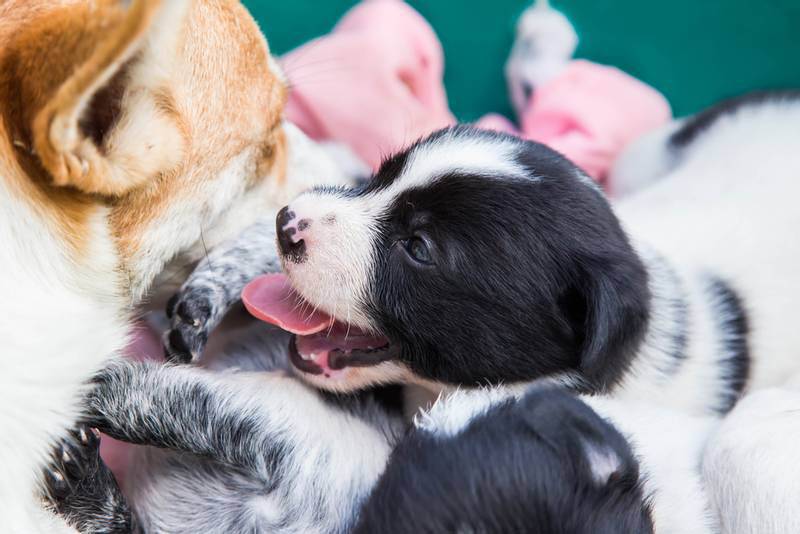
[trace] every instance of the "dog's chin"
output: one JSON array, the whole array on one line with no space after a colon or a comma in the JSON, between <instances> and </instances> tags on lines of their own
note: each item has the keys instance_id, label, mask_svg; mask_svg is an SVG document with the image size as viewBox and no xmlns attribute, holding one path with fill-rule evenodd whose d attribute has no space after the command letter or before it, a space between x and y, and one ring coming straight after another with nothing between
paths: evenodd
<instances>
[{"instance_id":1,"label":"dog's chin","mask_svg":"<svg viewBox=\"0 0 800 534\"><path fill-rule=\"evenodd\" d=\"M337 393L349 393L390 384L408 384L416 381L414 376L410 369L402 363L397 361L386 361L375 365L358 367L346 367L342 369L317 373L304 371L293 363L293 371L302 380L316 388Z\"/></svg>"}]
</instances>

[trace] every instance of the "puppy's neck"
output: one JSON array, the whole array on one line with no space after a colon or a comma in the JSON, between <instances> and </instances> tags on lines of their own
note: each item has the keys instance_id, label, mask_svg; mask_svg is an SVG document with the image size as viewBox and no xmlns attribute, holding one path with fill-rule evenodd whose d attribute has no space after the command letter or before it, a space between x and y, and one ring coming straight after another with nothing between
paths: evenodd
<instances>
[{"instance_id":1,"label":"puppy's neck","mask_svg":"<svg viewBox=\"0 0 800 534\"><path fill-rule=\"evenodd\" d=\"M645 246L638 245L637 249L648 271L648 283L651 296L647 329L629 369L611 395L619 397L643 398L700 414L718 414L728 412L745 386L748 368L746 315L738 296L730 286L712 273L693 269L685 269Z\"/></svg>"}]
</instances>

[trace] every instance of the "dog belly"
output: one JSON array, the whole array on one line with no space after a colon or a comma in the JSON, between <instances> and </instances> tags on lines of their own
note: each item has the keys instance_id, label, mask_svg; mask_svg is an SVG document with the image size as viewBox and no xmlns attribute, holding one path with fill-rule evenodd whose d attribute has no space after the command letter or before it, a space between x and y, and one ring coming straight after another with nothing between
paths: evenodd
<instances>
[{"instance_id":1,"label":"dog belly","mask_svg":"<svg viewBox=\"0 0 800 534\"><path fill-rule=\"evenodd\" d=\"M291 523L281 512L281 507L273 503L267 488L254 479L238 472L234 468L189 454L146 447L137 447L133 459L136 469L131 472L126 493L144 531L180 533L213 532L302 532L305 527L311 533L313 524L300 523L298 530L280 526Z\"/></svg>"}]
</instances>

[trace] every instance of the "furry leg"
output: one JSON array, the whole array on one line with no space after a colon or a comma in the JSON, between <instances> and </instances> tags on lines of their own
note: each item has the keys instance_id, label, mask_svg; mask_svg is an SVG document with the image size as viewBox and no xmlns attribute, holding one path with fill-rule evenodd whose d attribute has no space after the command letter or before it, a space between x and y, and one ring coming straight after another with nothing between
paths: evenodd
<instances>
[{"instance_id":1,"label":"furry leg","mask_svg":"<svg viewBox=\"0 0 800 534\"><path fill-rule=\"evenodd\" d=\"M275 241L275 221L271 218L265 218L254 224L228 243L216 247L197 267L175 296L168 302L167 313L172 327L164 335L165 352L168 360L183 363L197 360L205 347L209 335L220 322L230 308L240 300L241 291L248 282L260 274L281 271Z\"/></svg>"},{"instance_id":2,"label":"furry leg","mask_svg":"<svg viewBox=\"0 0 800 534\"><path fill-rule=\"evenodd\" d=\"M90 424L121 440L191 453L231 465L271 483L288 467L325 457L325 461L340 453L342 464L354 463L348 459L354 445L369 452L357 461L359 475L382 469L397 427L396 421L386 414L377 415L372 403L349 405L344 401L327 400L316 391L283 373L213 373L200 368L119 361L109 366L99 374L87 399ZM310 472L308 476L319 477L324 475Z\"/></svg>"}]
</instances>

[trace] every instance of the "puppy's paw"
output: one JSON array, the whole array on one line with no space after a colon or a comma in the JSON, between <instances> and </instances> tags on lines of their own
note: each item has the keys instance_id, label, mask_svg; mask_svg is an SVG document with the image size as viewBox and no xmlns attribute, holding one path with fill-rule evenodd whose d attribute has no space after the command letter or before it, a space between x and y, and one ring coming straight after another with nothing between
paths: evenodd
<instances>
[{"instance_id":1,"label":"puppy's paw","mask_svg":"<svg viewBox=\"0 0 800 534\"><path fill-rule=\"evenodd\" d=\"M99 451L100 437L97 431L86 426L80 426L72 432L54 448L50 465L46 469L44 478L47 501L52 509L80 532L97 534L106 533L128 533L134 530L132 514L111 472L101 459Z\"/></svg>"},{"instance_id":2,"label":"puppy's paw","mask_svg":"<svg viewBox=\"0 0 800 534\"><path fill-rule=\"evenodd\" d=\"M189 287L182 290L171 298L167 305L166 313L170 321L170 329L163 335L163 341L165 356L168 361L175 363L189 363L198 360L206 345L210 331L213 327L212 319L216 317L218 310L223 307L222 296L216 293L213 289L206 287Z\"/></svg>"}]
</instances>

